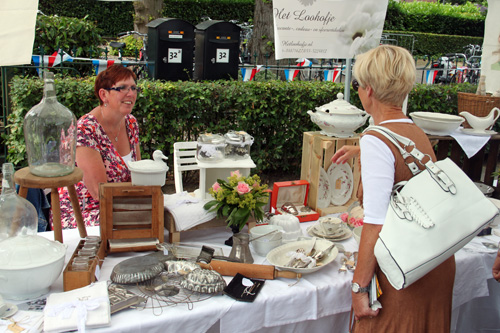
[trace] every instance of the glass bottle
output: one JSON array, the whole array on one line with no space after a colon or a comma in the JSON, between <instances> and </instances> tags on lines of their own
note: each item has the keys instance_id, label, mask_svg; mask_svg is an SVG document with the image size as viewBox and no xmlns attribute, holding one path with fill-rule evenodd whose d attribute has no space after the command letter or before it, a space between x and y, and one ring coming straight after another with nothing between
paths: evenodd
<instances>
[{"instance_id":1,"label":"glass bottle","mask_svg":"<svg viewBox=\"0 0 500 333\"><path fill-rule=\"evenodd\" d=\"M44 95L40 103L34 106L26 115L24 121L24 132L30 172L36 176L45 177L55 177L67 175L73 172L75 165L76 139L76 118L70 110L58 102L56 96L54 80L54 73L45 70L44 75Z\"/></svg>"},{"instance_id":2,"label":"glass bottle","mask_svg":"<svg viewBox=\"0 0 500 333\"><path fill-rule=\"evenodd\" d=\"M2 171L3 175L2 180L2 191L0 197L0 241L1 241L7 238L19 235L37 235L38 214L34 206L27 200L18 195L16 192L14 180L14 167L12 163L4 163L2 166Z\"/></svg>"}]
</instances>

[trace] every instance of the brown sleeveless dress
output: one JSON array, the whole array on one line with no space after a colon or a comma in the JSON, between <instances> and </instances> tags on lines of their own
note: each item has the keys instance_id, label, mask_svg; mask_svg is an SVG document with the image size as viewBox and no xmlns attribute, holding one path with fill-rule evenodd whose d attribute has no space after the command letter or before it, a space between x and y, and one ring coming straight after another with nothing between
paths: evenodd
<instances>
[{"instance_id":1,"label":"brown sleeveless dress","mask_svg":"<svg viewBox=\"0 0 500 333\"><path fill-rule=\"evenodd\" d=\"M454 255L406 289L396 290L391 286L383 272L377 266L376 273L383 293L379 299L383 307L377 316L372 318L364 318L354 324L353 332L399 332L450 332L450 328L452 309L452 301L455 272L455 264ZM415 125L410 123L388 123L383 126L414 141L420 151L431 156L435 162L436 158L431 145L425 133ZM382 135L375 132L369 134L376 136L387 144L395 157L395 183L410 179L412 175L398 150ZM357 195L362 199L362 185Z\"/></svg>"}]
</instances>

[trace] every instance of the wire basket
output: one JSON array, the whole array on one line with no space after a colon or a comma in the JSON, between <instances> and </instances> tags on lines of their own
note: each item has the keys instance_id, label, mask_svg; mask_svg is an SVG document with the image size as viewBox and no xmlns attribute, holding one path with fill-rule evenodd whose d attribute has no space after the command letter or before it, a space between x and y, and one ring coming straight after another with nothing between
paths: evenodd
<instances>
[{"instance_id":1,"label":"wire basket","mask_svg":"<svg viewBox=\"0 0 500 333\"><path fill-rule=\"evenodd\" d=\"M458 92L458 113L465 111L469 112L473 115L480 117L484 117L488 115L494 107L500 108L500 97L487 96L483 95L479 95L471 93ZM466 120L462 125L465 128L471 128L471 127Z\"/></svg>"}]
</instances>

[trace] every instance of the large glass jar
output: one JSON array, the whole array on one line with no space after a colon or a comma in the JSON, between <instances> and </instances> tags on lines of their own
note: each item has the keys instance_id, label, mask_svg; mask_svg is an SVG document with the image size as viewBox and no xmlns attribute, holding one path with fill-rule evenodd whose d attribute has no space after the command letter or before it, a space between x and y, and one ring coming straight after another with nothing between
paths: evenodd
<instances>
[{"instance_id":1,"label":"large glass jar","mask_svg":"<svg viewBox=\"0 0 500 333\"><path fill-rule=\"evenodd\" d=\"M197 159L204 162L216 162L220 161L224 159L226 143L224 137L219 134L206 133L199 135L197 143Z\"/></svg>"},{"instance_id":2,"label":"large glass jar","mask_svg":"<svg viewBox=\"0 0 500 333\"><path fill-rule=\"evenodd\" d=\"M30 172L36 176L45 177L55 177L67 175L73 172L75 165L76 139L76 119L73 113L67 108L58 102L56 96L54 80L54 73L45 71L44 76L44 95L40 103L34 106L26 115L24 121L24 132Z\"/></svg>"},{"instance_id":3,"label":"large glass jar","mask_svg":"<svg viewBox=\"0 0 500 333\"><path fill-rule=\"evenodd\" d=\"M245 159L250 158L250 148L254 141L254 138L244 131L231 131L233 130L227 132L224 136L227 144L226 148L225 153L226 158L237 159Z\"/></svg>"},{"instance_id":4,"label":"large glass jar","mask_svg":"<svg viewBox=\"0 0 500 333\"><path fill-rule=\"evenodd\" d=\"M4 163L2 166L2 191L0 197L0 241L10 237L13 237L19 235L36 235L37 233L38 216L35 207L28 201L17 194L15 189L14 176L14 167L12 163Z\"/></svg>"}]
</instances>

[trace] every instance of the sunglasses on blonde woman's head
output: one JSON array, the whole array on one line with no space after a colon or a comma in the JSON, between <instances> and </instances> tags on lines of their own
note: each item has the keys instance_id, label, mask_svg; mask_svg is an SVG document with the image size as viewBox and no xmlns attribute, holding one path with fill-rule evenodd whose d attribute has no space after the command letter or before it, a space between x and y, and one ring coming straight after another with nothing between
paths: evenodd
<instances>
[{"instance_id":1,"label":"sunglasses on blonde woman's head","mask_svg":"<svg viewBox=\"0 0 500 333\"><path fill-rule=\"evenodd\" d=\"M133 92L140 93L142 89L136 86L132 86L128 87L124 86L120 86L118 87L104 88L104 89L109 91L112 90L116 91L120 93L128 93L131 89L132 91Z\"/></svg>"},{"instance_id":2,"label":"sunglasses on blonde woman's head","mask_svg":"<svg viewBox=\"0 0 500 333\"><path fill-rule=\"evenodd\" d=\"M353 87L354 91L358 91L358 90L360 86L359 82L355 79L353 79L352 82L352 89Z\"/></svg>"}]
</instances>

